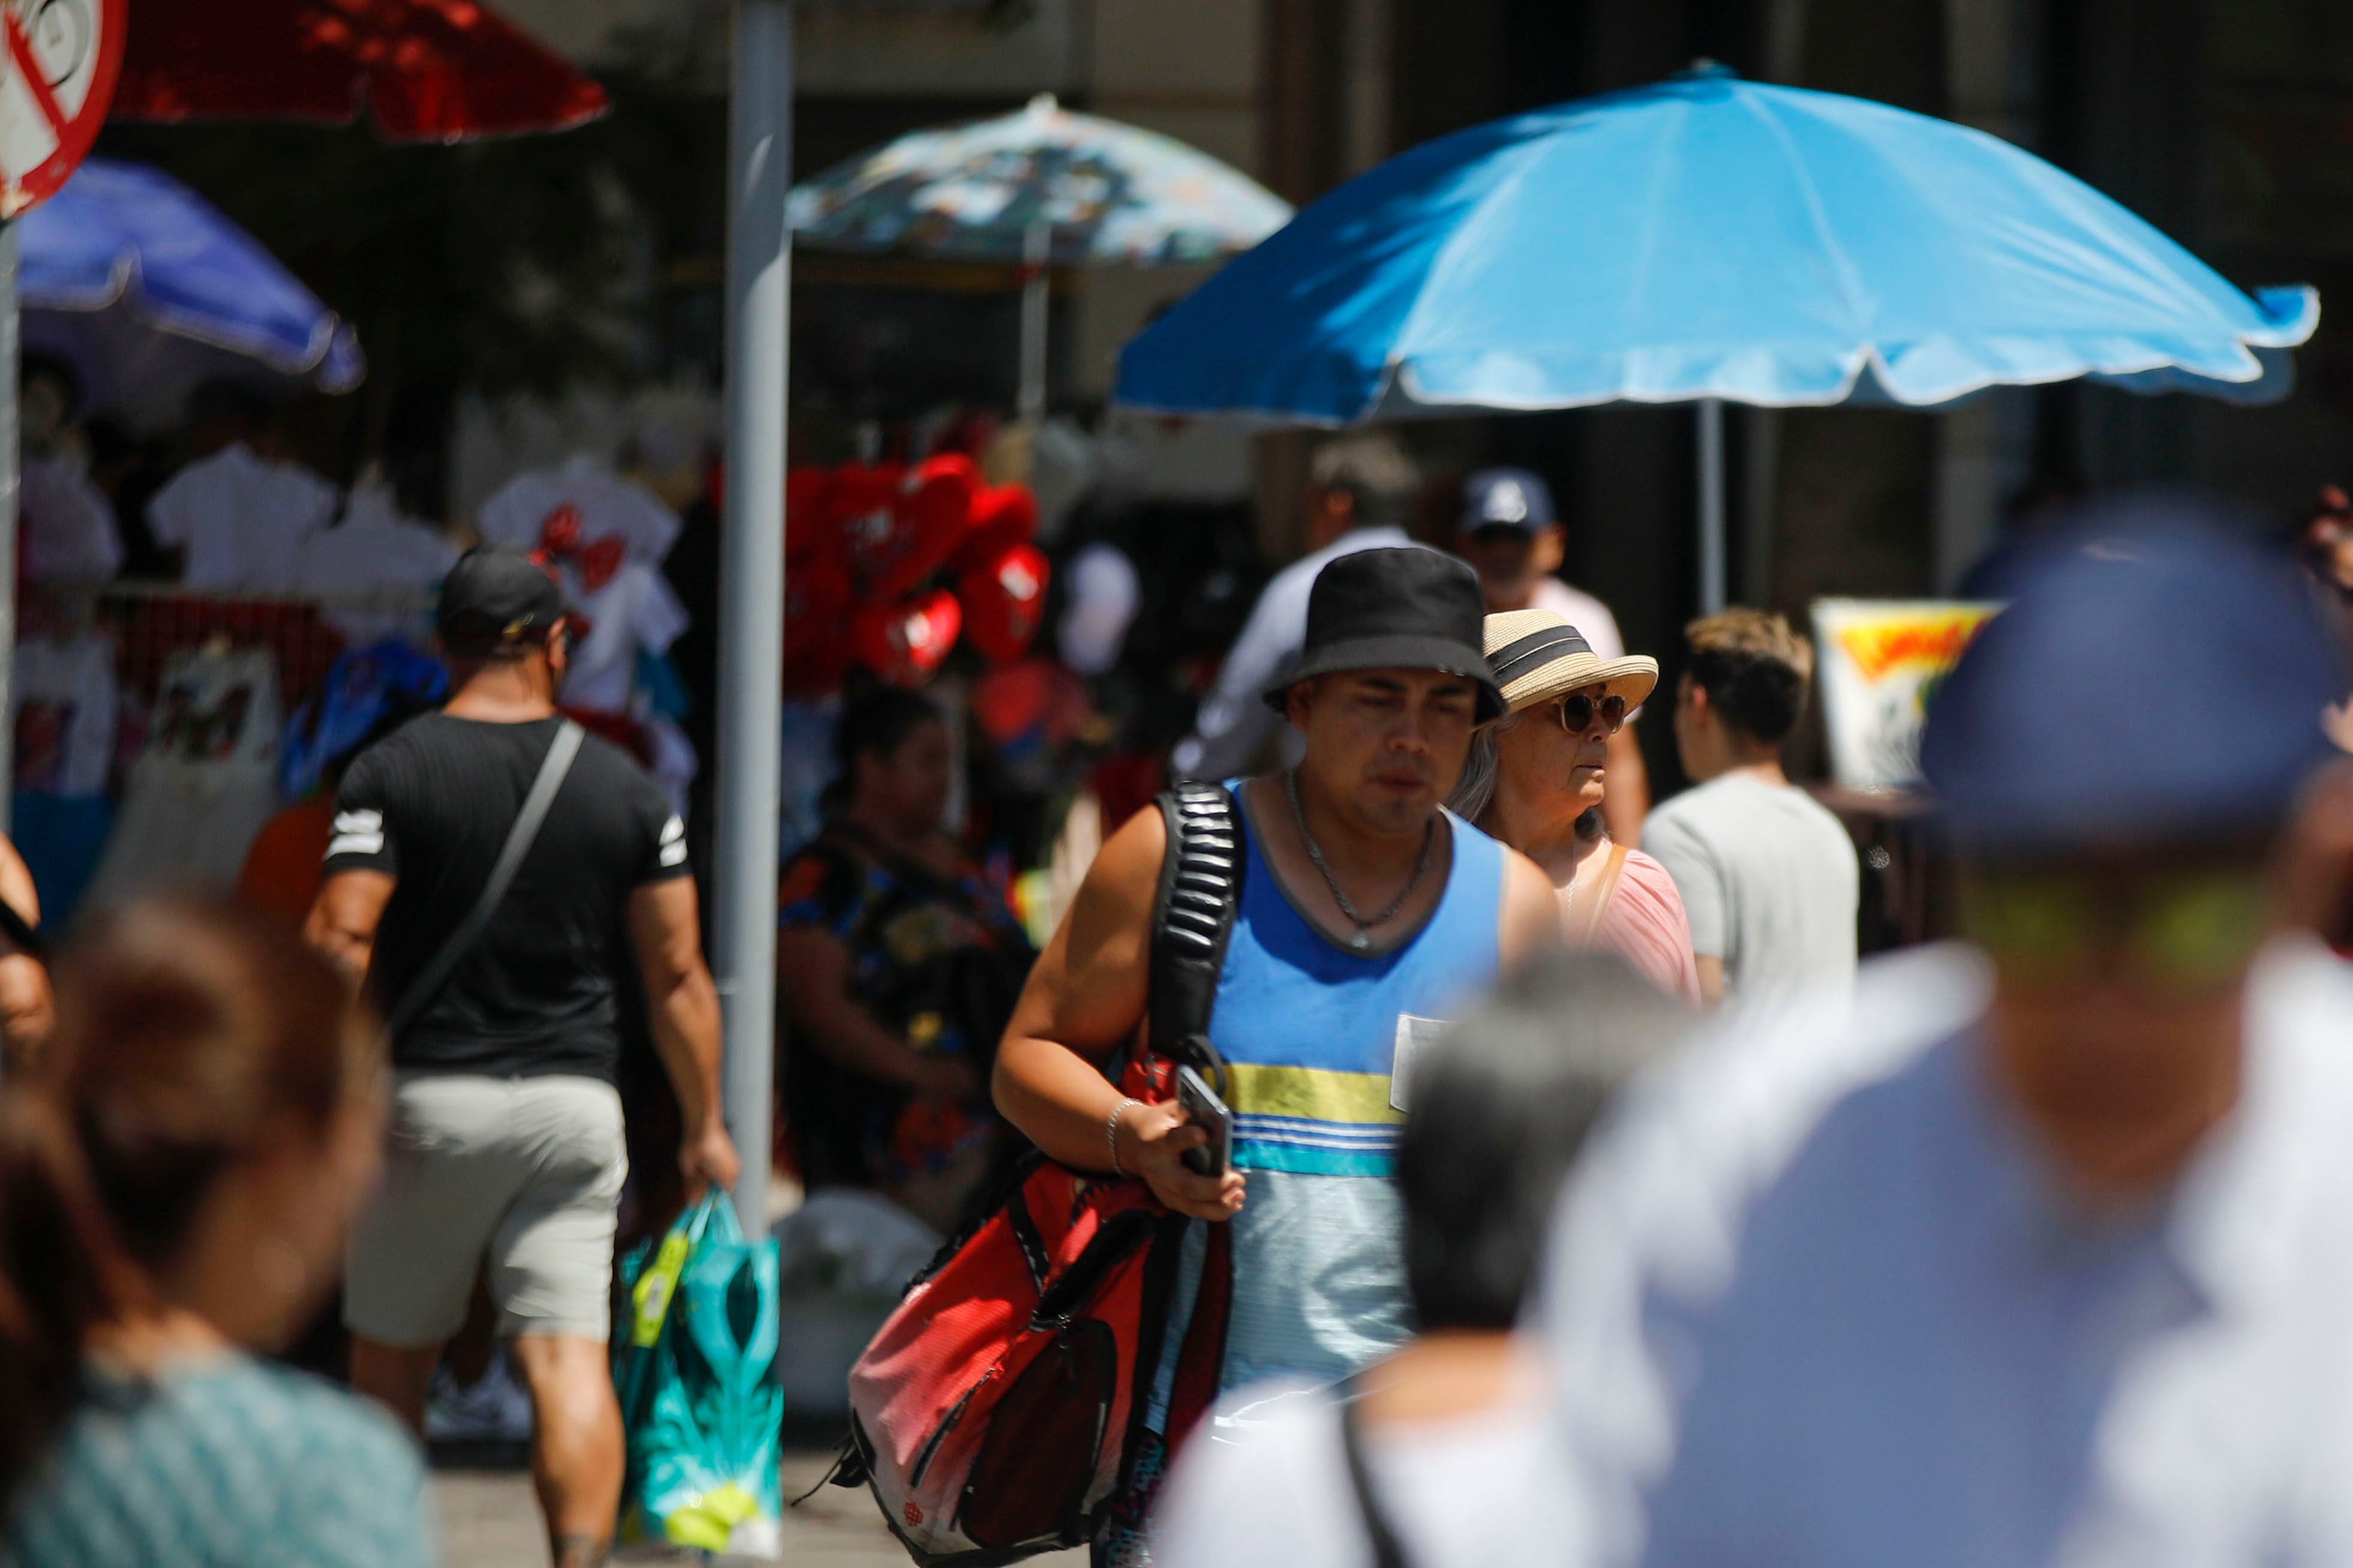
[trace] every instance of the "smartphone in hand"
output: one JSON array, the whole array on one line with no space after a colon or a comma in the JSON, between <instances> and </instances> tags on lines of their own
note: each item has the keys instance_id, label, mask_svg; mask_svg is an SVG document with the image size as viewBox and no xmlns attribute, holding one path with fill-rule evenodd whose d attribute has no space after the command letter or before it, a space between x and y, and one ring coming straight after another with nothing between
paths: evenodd
<instances>
[{"instance_id":1,"label":"smartphone in hand","mask_svg":"<svg viewBox=\"0 0 2353 1568\"><path fill-rule=\"evenodd\" d=\"M1185 1152L1181 1157L1185 1164L1196 1173L1219 1176L1231 1168L1233 1117L1229 1110L1206 1080L1191 1066L1179 1067L1176 1078L1176 1101L1191 1121L1206 1128L1210 1135L1208 1142Z\"/></svg>"}]
</instances>

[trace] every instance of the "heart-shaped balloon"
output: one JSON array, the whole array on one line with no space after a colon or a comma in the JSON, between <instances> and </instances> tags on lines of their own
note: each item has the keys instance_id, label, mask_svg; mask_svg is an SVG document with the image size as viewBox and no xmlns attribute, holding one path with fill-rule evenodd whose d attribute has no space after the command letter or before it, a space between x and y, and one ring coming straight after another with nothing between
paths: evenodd
<instances>
[{"instance_id":1,"label":"heart-shaped balloon","mask_svg":"<svg viewBox=\"0 0 2353 1568\"><path fill-rule=\"evenodd\" d=\"M892 556L869 580L872 593L893 600L920 586L955 553L969 528L976 500L981 492L980 476L970 459L959 453L932 457L905 477L898 497Z\"/></svg>"},{"instance_id":2,"label":"heart-shaped balloon","mask_svg":"<svg viewBox=\"0 0 2353 1568\"><path fill-rule=\"evenodd\" d=\"M895 510L903 472L897 465L876 466L847 465L836 469L825 494L824 510L843 539L849 559L860 582L871 585L895 557L898 525Z\"/></svg>"},{"instance_id":3,"label":"heart-shaped balloon","mask_svg":"<svg viewBox=\"0 0 2353 1568\"><path fill-rule=\"evenodd\" d=\"M822 555L810 558L787 573L784 647L784 682L788 694L806 697L825 695L838 690L852 662L852 623L856 604L855 587L846 562Z\"/></svg>"},{"instance_id":4,"label":"heart-shaped balloon","mask_svg":"<svg viewBox=\"0 0 2353 1568\"><path fill-rule=\"evenodd\" d=\"M800 465L787 469L786 487L786 535L787 563L797 563L829 552L840 540L839 517L828 502L834 477L832 470L815 465Z\"/></svg>"},{"instance_id":5,"label":"heart-shaped balloon","mask_svg":"<svg viewBox=\"0 0 2353 1568\"><path fill-rule=\"evenodd\" d=\"M963 615L955 595L943 589L890 605L871 604L858 612L852 626L852 642L859 660L881 678L902 687L917 687L940 667L955 646L962 627Z\"/></svg>"},{"instance_id":6,"label":"heart-shaped balloon","mask_svg":"<svg viewBox=\"0 0 2353 1568\"><path fill-rule=\"evenodd\" d=\"M1039 629L1050 570L1044 555L1033 543L1017 542L1001 545L991 556L970 565L958 578L958 595L965 608L965 630L975 648L994 663L1008 663L1025 653Z\"/></svg>"},{"instance_id":7,"label":"heart-shaped balloon","mask_svg":"<svg viewBox=\"0 0 2353 1568\"><path fill-rule=\"evenodd\" d=\"M1039 516L1034 495L1025 485L995 486L982 491L975 502L972 521L950 566L959 576L998 559L1006 549L1032 541L1037 533Z\"/></svg>"}]
</instances>

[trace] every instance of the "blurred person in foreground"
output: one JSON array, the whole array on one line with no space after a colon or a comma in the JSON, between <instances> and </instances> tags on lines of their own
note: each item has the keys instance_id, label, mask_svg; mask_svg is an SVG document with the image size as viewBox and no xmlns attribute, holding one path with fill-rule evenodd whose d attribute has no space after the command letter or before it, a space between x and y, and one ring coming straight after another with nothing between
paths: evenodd
<instances>
[{"instance_id":1,"label":"blurred person in foreground","mask_svg":"<svg viewBox=\"0 0 2353 1568\"><path fill-rule=\"evenodd\" d=\"M7 907L0 914L0 1080L9 1072L28 1066L43 1050L54 1027L54 997L45 958L38 893L30 871L10 838L0 834L0 903Z\"/></svg>"},{"instance_id":2,"label":"blurred person in foreground","mask_svg":"<svg viewBox=\"0 0 2353 1568\"><path fill-rule=\"evenodd\" d=\"M586 736L503 897L467 948L391 1039L395 1085L385 1182L356 1230L345 1267L344 1321L352 1331L352 1381L421 1433L427 1386L445 1343L461 1328L478 1269L486 1282L533 1404L533 1470L557 1568L601 1563L610 1547L624 1467L621 1418L607 1360L617 1209L627 1173L622 1106L614 1083L621 1047L615 965L628 954L639 969L651 1034L682 1109L681 1170L691 1199L706 1184L732 1186L739 1163L720 1116L718 1002L701 949L697 899L681 825L655 782L619 749ZM562 726L553 698L569 657L565 607L554 580L522 551L486 545L461 557L441 588L436 632L452 669L450 699L363 753L344 775L310 939L365 980L386 1015L396 1016L448 933L466 923Z\"/></svg>"},{"instance_id":3,"label":"blurred person in foreground","mask_svg":"<svg viewBox=\"0 0 2353 1568\"><path fill-rule=\"evenodd\" d=\"M944 716L929 699L887 687L851 701L836 731L839 771L825 829L784 868L779 897L778 983L787 1029L785 1100L801 1173L811 1191L839 1185L881 1192L944 1234L955 1231L965 1202L987 1172L1000 1126L987 1100L987 1070L1033 955L1022 929L943 827L955 757Z\"/></svg>"},{"instance_id":4,"label":"blurred person in foreground","mask_svg":"<svg viewBox=\"0 0 2353 1568\"><path fill-rule=\"evenodd\" d=\"M1399 1560L1420 1568L1480 1568L1548 1562L1556 1538L1530 1503L1556 1484L1558 1460L1548 1426L1541 1352L1514 1328L1565 1171L1619 1084L1686 1030L1690 1019L1613 954L1560 954L1505 980L1496 993L1415 1067L1396 1174L1404 1214L1406 1272L1419 1331L1398 1352L1331 1394L1281 1404L1278 1417L1238 1437L1223 1432L1186 1447L1173 1472L1154 1542L1158 1568L1345 1568ZM1240 1391L1229 1403L1244 1409L1284 1392L1268 1385ZM1401 1548L1393 1559L1371 1549L1376 1529L1385 1529Z\"/></svg>"},{"instance_id":5,"label":"blurred person in foreground","mask_svg":"<svg viewBox=\"0 0 2353 1568\"><path fill-rule=\"evenodd\" d=\"M1615 838L1606 820L1607 802L1618 786L1612 741L1658 682L1658 665L1647 656L1601 657L1577 627L1547 609L1528 609L1487 616L1483 627L1487 655L1510 711L1475 734L1464 775L1450 804L1461 816L1534 859L1558 889L1565 941L1571 946L1614 951L1664 994L1695 1004L1700 999L1690 930L1674 880L1656 859Z\"/></svg>"},{"instance_id":6,"label":"blurred person in foreground","mask_svg":"<svg viewBox=\"0 0 2353 1568\"><path fill-rule=\"evenodd\" d=\"M1391 437L1376 433L1354 433L1328 439L1311 458L1309 483L1303 499L1307 554L1281 570L1268 582L1200 706L1193 732L1176 744L1169 763L1175 777L1214 781L1234 776L1258 766L1271 737L1286 747L1282 762L1296 763L1297 747L1261 695L1298 655L1304 637L1311 589L1325 564L1346 554L1369 549L1415 546L1403 526L1404 512L1417 485L1414 467Z\"/></svg>"},{"instance_id":7,"label":"blurred person in foreground","mask_svg":"<svg viewBox=\"0 0 2353 1568\"><path fill-rule=\"evenodd\" d=\"M1495 468L1474 472L1465 483L1455 550L1478 571L1490 614L1546 610L1577 629L1599 658L1610 662L1625 657L1623 638L1613 615L1599 599L1564 582L1557 574L1566 557L1567 532L1556 511L1548 487L1539 475L1521 468ZM1651 797L1646 764L1630 722L1613 730L1607 744L1612 784L1603 813L1612 837L1629 845L1638 842Z\"/></svg>"},{"instance_id":8,"label":"blurred person in foreground","mask_svg":"<svg viewBox=\"0 0 2353 1568\"><path fill-rule=\"evenodd\" d=\"M385 1110L381 1037L333 966L267 915L226 903L152 901L104 917L60 958L58 1034L49 1055L0 1094L0 1559L24 1568L121 1568L162 1563L211 1568L265 1563L419 1568L434 1560L425 1474L417 1447L375 1405L261 1360L301 1324L335 1279L346 1229L376 1170Z\"/></svg>"},{"instance_id":9,"label":"blurred person in foreground","mask_svg":"<svg viewBox=\"0 0 2353 1568\"><path fill-rule=\"evenodd\" d=\"M1679 757L1694 785L1654 809L1644 826L1641 847L1664 865L1683 897L1702 995L1708 1003L1764 1001L1821 986L1851 985L1857 963L1860 866L1852 838L1836 816L1788 780L1780 750L1804 711L1812 667L1811 647L1778 614L1737 607L1691 623L1672 715Z\"/></svg>"},{"instance_id":10,"label":"blurred person in foreground","mask_svg":"<svg viewBox=\"0 0 2353 1568\"><path fill-rule=\"evenodd\" d=\"M993 1087L1000 1110L1050 1156L1076 1169L1140 1176L1173 1212L1228 1226L1231 1289L1216 1385L1220 1391L1278 1375L1328 1386L1389 1353L1409 1334L1401 1216L1393 1175L1406 1060L1500 973L1552 942L1558 917L1551 888L1533 864L1444 810L1477 724L1503 711L1481 645L1481 596L1468 567L1435 551L1392 548L1336 559L1315 582L1301 659L1262 694L1306 739L1298 768L1241 783L1234 791L1245 870L1207 1034L1229 1068L1233 1168L1202 1175L1182 1163L1209 1136L1175 1103L1125 1100L1105 1073L1146 1020L1153 910L1168 844L1162 813L1141 811L1105 843L1032 974L999 1051ZM1137 1520L1114 1519L1097 1559L1118 1566L1149 1561ZM1193 1322L1194 1298L1180 1278L1166 1333L1165 1381ZM1166 1436L1170 1400L1164 1382L1145 1415L1147 1432ZM1200 1258L1210 1237L1196 1226L1187 1249ZM1138 1464L1144 1493L1155 1479L1149 1457Z\"/></svg>"},{"instance_id":11,"label":"blurred person in foreground","mask_svg":"<svg viewBox=\"0 0 2353 1568\"><path fill-rule=\"evenodd\" d=\"M2022 572L2021 593L1963 656L1928 713L1922 760L1963 861L1967 942L1874 960L1849 1000L1819 992L1668 1063L1588 1152L1556 1217L1538 1318L1554 1356L1577 1519L1598 1537L1567 1562L1670 1565L1797 1561L1824 1568L2325 1564L2353 1562L2353 976L2297 926L2299 801L2348 766L2319 727L2342 678L2333 647L2289 569L2179 504L2150 500L2096 514Z\"/></svg>"}]
</instances>

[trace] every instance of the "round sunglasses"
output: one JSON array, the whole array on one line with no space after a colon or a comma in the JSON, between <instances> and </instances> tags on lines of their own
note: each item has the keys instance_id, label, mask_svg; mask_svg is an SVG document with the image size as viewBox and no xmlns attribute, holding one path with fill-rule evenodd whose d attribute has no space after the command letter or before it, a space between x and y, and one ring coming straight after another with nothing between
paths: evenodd
<instances>
[{"instance_id":1,"label":"round sunglasses","mask_svg":"<svg viewBox=\"0 0 2353 1568\"><path fill-rule=\"evenodd\" d=\"M1560 698L1555 706L1556 715L1564 730L1571 735L1583 734L1592 726L1597 713L1607 731L1613 733L1620 730L1625 721L1629 709L1626 700L1620 695L1608 694L1597 699L1582 692Z\"/></svg>"}]
</instances>

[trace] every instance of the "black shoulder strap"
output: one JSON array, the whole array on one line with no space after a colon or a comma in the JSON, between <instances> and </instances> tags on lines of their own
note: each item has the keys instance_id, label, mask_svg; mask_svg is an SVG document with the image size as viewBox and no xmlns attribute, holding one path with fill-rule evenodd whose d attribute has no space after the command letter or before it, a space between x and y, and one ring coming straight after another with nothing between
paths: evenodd
<instances>
[{"instance_id":1,"label":"black shoulder strap","mask_svg":"<svg viewBox=\"0 0 2353 1568\"><path fill-rule=\"evenodd\" d=\"M1206 1036L1229 935L1240 902L1245 865L1235 798L1224 786L1186 782L1158 795L1155 802L1163 815L1168 838L1154 909L1149 969L1148 1043L1153 1051L1181 1060L1192 1054L1185 1046L1188 1038Z\"/></svg>"},{"instance_id":2,"label":"black shoulder strap","mask_svg":"<svg viewBox=\"0 0 2353 1568\"><path fill-rule=\"evenodd\" d=\"M1339 1401L1338 1415L1342 1445L1349 1480L1372 1550L1373 1568L1407 1568L1408 1558L1374 1489L1364 1453L1358 1413L1358 1387L1352 1378L1335 1389Z\"/></svg>"},{"instance_id":3,"label":"black shoulder strap","mask_svg":"<svg viewBox=\"0 0 2353 1568\"><path fill-rule=\"evenodd\" d=\"M419 1016L439 994L457 964L493 916L533 841L582 745L585 731L568 718L561 722L476 903L419 971L386 1017L386 1037L395 1038Z\"/></svg>"}]
</instances>

